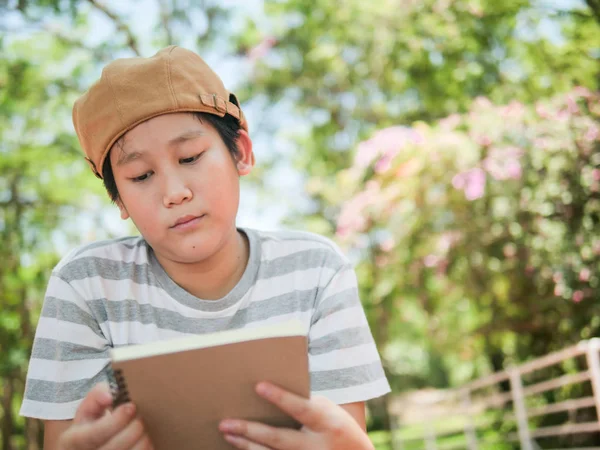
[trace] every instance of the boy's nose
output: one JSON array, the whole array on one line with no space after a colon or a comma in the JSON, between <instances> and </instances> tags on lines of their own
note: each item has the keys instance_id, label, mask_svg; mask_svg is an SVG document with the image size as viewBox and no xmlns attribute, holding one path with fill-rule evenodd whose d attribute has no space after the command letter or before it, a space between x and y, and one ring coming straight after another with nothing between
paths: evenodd
<instances>
[{"instance_id":1,"label":"boy's nose","mask_svg":"<svg viewBox=\"0 0 600 450\"><path fill-rule=\"evenodd\" d=\"M170 207L181 204L183 202L191 200L193 195L191 190L186 186L182 179L175 178L168 180L165 184L165 192L163 200L165 207Z\"/></svg>"}]
</instances>

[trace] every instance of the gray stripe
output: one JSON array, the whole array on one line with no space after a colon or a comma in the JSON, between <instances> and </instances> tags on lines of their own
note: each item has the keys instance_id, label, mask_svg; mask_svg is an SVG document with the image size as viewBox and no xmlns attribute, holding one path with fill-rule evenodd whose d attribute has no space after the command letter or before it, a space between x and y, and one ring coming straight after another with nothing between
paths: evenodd
<instances>
[{"instance_id":1,"label":"gray stripe","mask_svg":"<svg viewBox=\"0 0 600 450\"><path fill-rule=\"evenodd\" d=\"M146 241L142 238L138 236L129 236L121 238L109 240L104 240L96 242L91 243L82 247L75 253L74 258L89 250L110 246L117 245L121 245L129 249L133 249L137 247L147 247Z\"/></svg>"},{"instance_id":2,"label":"gray stripe","mask_svg":"<svg viewBox=\"0 0 600 450\"><path fill-rule=\"evenodd\" d=\"M141 304L135 300L109 301L105 299L98 299L87 301L94 315L100 323L109 322L137 321L146 324L156 324L157 328L172 330L184 333L200 334L231 329L241 328L247 324L291 313L308 311L313 307L313 303L316 293L316 288L305 291L294 291L252 304L247 308L239 311L232 317L206 318L191 318L174 311L147 304Z\"/></svg>"},{"instance_id":3,"label":"gray stripe","mask_svg":"<svg viewBox=\"0 0 600 450\"><path fill-rule=\"evenodd\" d=\"M34 344L31 357L38 359L61 361L70 361L96 359L109 359L110 347L106 346L103 350L95 348L67 342L58 341L53 339L37 338Z\"/></svg>"},{"instance_id":4,"label":"gray stripe","mask_svg":"<svg viewBox=\"0 0 600 450\"><path fill-rule=\"evenodd\" d=\"M330 334L318 339L309 341L309 353L312 355L318 355L328 353L331 351L345 349L373 342L372 336L370 330L366 324L364 327L356 327L342 330L338 332Z\"/></svg>"},{"instance_id":5,"label":"gray stripe","mask_svg":"<svg viewBox=\"0 0 600 450\"><path fill-rule=\"evenodd\" d=\"M333 250L339 256L339 252L334 243L330 240L322 236L308 232L289 230L280 230L282 231L264 232L260 232L261 236L261 241L283 241L287 242L292 241L302 241L322 244Z\"/></svg>"},{"instance_id":6,"label":"gray stripe","mask_svg":"<svg viewBox=\"0 0 600 450\"><path fill-rule=\"evenodd\" d=\"M324 317L344 309L360 305L360 301L356 290L356 286L353 286L326 298L320 301L312 318L311 326L313 325Z\"/></svg>"},{"instance_id":7,"label":"gray stripe","mask_svg":"<svg viewBox=\"0 0 600 450\"><path fill-rule=\"evenodd\" d=\"M65 382L64 383L33 379L28 379L26 386L25 398L33 401L53 403L65 403L82 399L96 383L108 380L106 369L103 370L93 377L94 378Z\"/></svg>"},{"instance_id":8,"label":"gray stripe","mask_svg":"<svg viewBox=\"0 0 600 450\"><path fill-rule=\"evenodd\" d=\"M268 261L262 261L258 275L258 279L267 279L275 276L279 276L291 273L300 270L306 270L318 268L329 268L337 271L343 266L343 262L340 262L339 258L332 258L333 255L330 249L307 249Z\"/></svg>"},{"instance_id":9,"label":"gray stripe","mask_svg":"<svg viewBox=\"0 0 600 450\"><path fill-rule=\"evenodd\" d=\"M82 257L70 262L61 268L58 276L66 282L69 283L75 280L82 280L91 277L101 277L107 280L125 280L129 279L138 284L145 284L155 286L159 285L148 264L138 264L130 262L117 261L98 257Z\"/></svg>"},{"instance_id":10,"label":"gray stripe","mask_svg":"<svg viewBox=\"0 0 600 450\"><path fill-rule=\"evenodd\" d=\"M383 370L380 361L376 361L369 364L342 369L331 370L327 371L311 372L311 390L315 391L339 389L353 387L358 387L362 384L370 383L386 377Z\"/></svg>"},{"instance_id":11,"label":"gray stripe","mask_svg":"<svg viewBox=\"0 0 600 450\"><path fill-rule=\"evenodd\" d=\"M56 298L48 295L45 299L41 315L48 318L55 318L59 320L87 326L90 329L101 338L105 339L96 319L92 317L89 313L85 311L75 304L71 302Z\"/></svg>"}]
</instances>

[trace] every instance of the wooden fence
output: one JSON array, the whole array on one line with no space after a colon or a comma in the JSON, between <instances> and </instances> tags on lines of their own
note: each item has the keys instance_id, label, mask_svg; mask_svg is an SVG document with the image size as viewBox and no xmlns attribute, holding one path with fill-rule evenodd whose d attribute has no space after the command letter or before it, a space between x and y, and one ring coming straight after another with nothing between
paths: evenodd
<instances>
[{"instance_id":1,"label":"wooden fence","mask_svg":"<svg viewBox=\"0 0 600 450\"><path fill-rule=\"evenodd\" d=\"M445 392L436 399L406 406L414 417L401 416L396 426L393 445L394 450L452 450L456 449L477 450L503 448L506 443L519 443L521 450L536 450L541 448L538 441L545 439L544 448L548 448L548 442L554 442L559 436L588 434L600 432L600 339L594 338L557 352L495 374L474 381L457 389ZM543 394L562 389L572 389L578 385L578 398L569 398L569 392L550 402L543 398ZM541 418L561 413L570 417L563 423L550 426L539 425ZM561 366L560 375L545 379L540 375L551 372L552 366ZM561 447L581 450L600 450L600 447ZM581 415L576 412L587 409L586 420L580 421ZM496 429L495 433L485 432Z\"/></svg>"}]
</instances>

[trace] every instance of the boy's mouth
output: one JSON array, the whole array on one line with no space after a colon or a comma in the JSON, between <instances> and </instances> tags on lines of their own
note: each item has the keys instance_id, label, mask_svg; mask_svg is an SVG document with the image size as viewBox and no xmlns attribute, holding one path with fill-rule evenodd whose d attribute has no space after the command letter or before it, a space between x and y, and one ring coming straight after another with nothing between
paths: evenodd
<instances>
[{"instance_id":1,"label":"boy's mouth","mask_svg":"<svg viewBox=\"0 0 600 450\"><path fill-rule=\"evenodd\" d=\"M176 229L181 229L186 228L193 225L198 222L206 215L204 214L203 214L199 216L189 215L183 216L176 220L176 222L169 228Z\"/></svg>"}]
</instances>

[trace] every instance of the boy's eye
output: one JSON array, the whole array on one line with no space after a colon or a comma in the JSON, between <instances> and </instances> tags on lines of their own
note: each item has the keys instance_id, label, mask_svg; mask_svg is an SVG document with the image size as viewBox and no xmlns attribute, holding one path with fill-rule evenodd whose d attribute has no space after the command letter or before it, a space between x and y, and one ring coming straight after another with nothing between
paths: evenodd
<instances>
[{"instance_id":1,"label":"boy's eye","mask_svg":"<svg viewBox=\"0 0 600 450\"><path fill-rule=\"evenodd\" d=\"M151 172L147 172L149 173L146 173L137 177L131 178L132 181L137 182L141 182L146 180L150 177L152 173Z\"/></svg>"},{"instance_id":2,"label":"boy's eye","mask_svg":"<svg viewBox=\"0 0 600 450\"><path fill-rule=\"evenodd\" d=\"M202 156L203 152L191 157L187 158L183 158L178 161L182 164L191 164L195 162Z\"/></svg>"}]
</instances>

